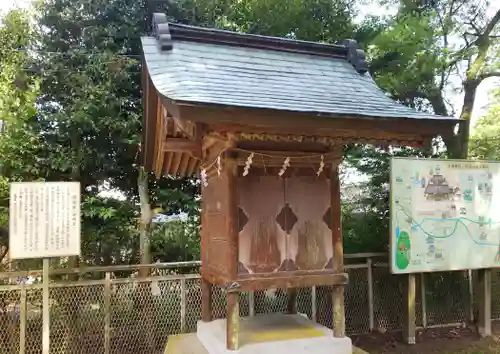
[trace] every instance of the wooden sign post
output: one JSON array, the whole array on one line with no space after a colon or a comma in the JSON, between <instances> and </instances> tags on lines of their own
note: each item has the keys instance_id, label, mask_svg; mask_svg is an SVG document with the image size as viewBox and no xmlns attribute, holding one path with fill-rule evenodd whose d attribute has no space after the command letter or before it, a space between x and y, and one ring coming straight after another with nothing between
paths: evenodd
<instances>
[{"instance_id":1,"label":"wooden sign post","mask_svg":"<svg viewBox=\"0 0 500 354\"><path fill-rule=\"evenodd\" d=\"M42 340L43 346L43 354L49 354L50 346L50 315L49 278L50 258L55 257L80 256L80 182L23 182L21 183L12 183L10 191L9 230L10 259L22 259L43 258L43 336Z\"/></svg>"}]
</instances>

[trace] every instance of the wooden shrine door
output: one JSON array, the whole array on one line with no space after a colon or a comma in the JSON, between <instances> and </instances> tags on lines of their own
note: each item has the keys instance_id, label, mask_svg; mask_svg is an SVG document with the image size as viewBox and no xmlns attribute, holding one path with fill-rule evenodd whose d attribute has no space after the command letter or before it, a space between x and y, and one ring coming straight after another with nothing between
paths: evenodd
<instances>
[{"instance_id":1,"label":"wooden shrine door","mask_svg":"<svg viewBox=\"0 0 500 354\"><path fill-rule=\"evenodd\" d=\"M332 267L331 260L333 255L330 208L330 181L324 176L294 176L284 179L278 176L270 176L249 175L239 178L238 189L239 205L238 214L239 236L239 273L244 274L248 273L257 274L287 271L317 271Z\"/></svg>"}]
</instances>

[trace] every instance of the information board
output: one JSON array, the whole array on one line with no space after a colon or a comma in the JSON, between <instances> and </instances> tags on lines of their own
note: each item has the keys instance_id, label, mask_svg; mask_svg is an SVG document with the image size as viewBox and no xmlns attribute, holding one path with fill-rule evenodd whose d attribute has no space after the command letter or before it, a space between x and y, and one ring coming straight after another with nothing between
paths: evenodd
<instances>
[{"instance_id":1,"label":"information board","mask_svg":"<svg viewBox=\"0 0 500 354\"><path fill-rule=\"evenodd\" d=\"M390 191L391 237L391 269L393 273L411 273L500 267L500 163L479 161L400 158L393 158L391 162Z\"/></svg>"},{"instance_id":2,"label":"information board","mask_svg":"<svg viewBox=\"0 0 500 354\"><path fill-rule=\"evenodd\" d=\"M21 183L12 183L10 191L9 226L9 239L10 259L16 259L58 257L80 255L80 183L76 182L23 182Z\"/></svg>"}]
</instances>

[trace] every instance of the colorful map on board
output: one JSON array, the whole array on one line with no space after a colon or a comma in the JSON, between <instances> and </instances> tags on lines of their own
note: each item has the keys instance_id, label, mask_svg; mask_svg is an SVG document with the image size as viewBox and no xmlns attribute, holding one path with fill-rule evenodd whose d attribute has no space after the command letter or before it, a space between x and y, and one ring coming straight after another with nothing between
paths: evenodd
<instances>
[{"instance_id":1,"label":"colorful map on board","mask_svg":"<svg viewBox=\"0 0 500 354\"><path fill-rule=\"evenodd\" d=\"M391 162L390 196L391 226L391 269L393 273L408 273L500 267L500 164L480 161L395 158Z\"/></svg>"}]
</instances>

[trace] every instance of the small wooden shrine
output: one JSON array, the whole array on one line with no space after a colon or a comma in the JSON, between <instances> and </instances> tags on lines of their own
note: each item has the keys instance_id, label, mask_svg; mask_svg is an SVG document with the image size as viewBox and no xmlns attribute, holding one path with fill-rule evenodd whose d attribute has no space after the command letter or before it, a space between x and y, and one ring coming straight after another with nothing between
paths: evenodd
<instances>
[{"instance_id":1,"label":"small wooden shrine","mask_svg":"<svg viewBox=\"0 0 500 354\"><path fill-rule=\"evenodd\" d=\"M357 142L362 143L420 146L427 144L437 135L451 135L457 120L415 111L391 100L378 88L370 76L364 54L355 41L347 40L340 46L253 35L168 23L165 14L153 14L152 36L142 38L144 119L143 165L157 175L200 176L202 187L202 237L203 321L212 321L211 300L212 286L222 287L227 293L227 349L238 349L239 293L270 288L289 288L289 311L295 312L296 288L331 284L334 321L334 336L345 336L343 292L349 276L344 272L341 221L339 168L345 144Z\"/></svg>"}]
</instances>

